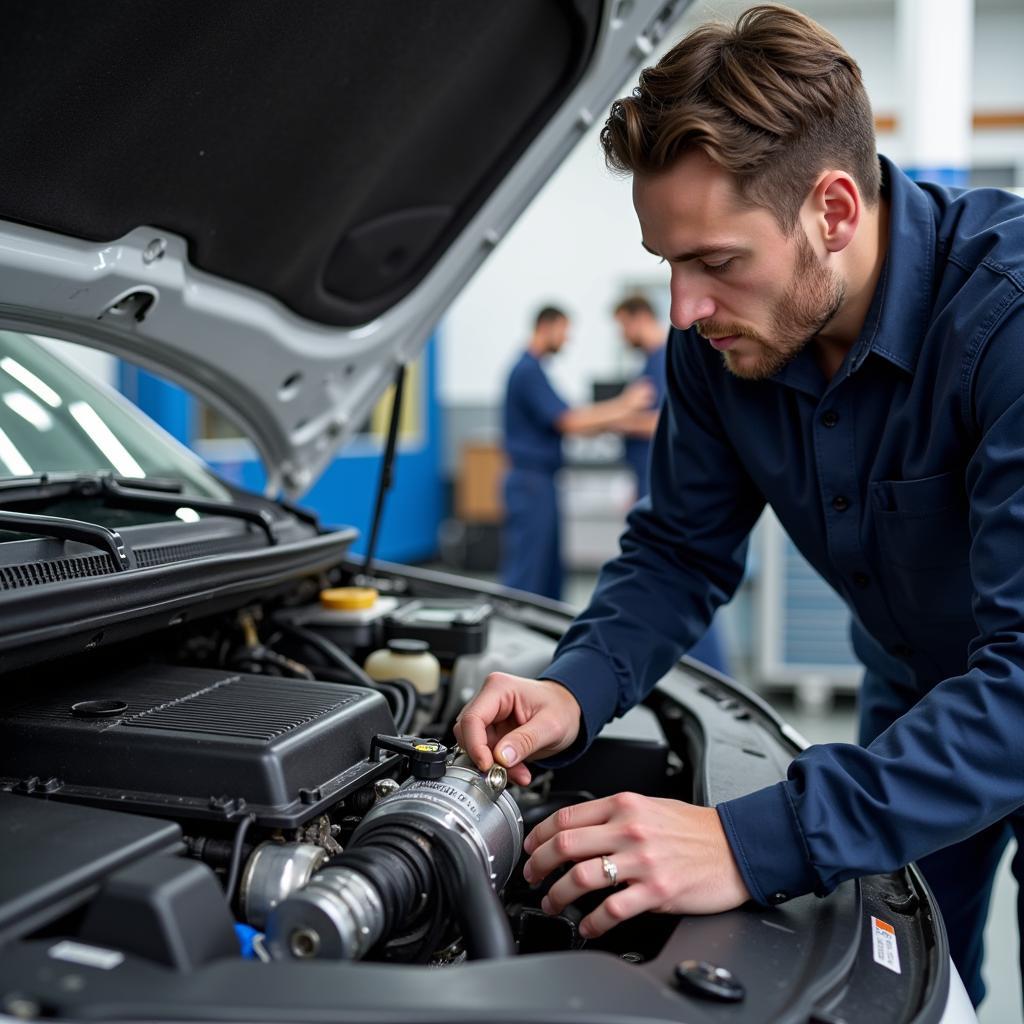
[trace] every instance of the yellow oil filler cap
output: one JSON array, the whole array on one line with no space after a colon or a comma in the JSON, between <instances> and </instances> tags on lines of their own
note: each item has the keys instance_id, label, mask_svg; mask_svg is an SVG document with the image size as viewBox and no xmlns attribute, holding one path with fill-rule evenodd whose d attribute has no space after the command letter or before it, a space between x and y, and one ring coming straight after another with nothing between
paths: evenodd
<instances>
[{"instance_id":1,"label":"yellow oil filler cap","mask_svg":"<svg viewBox=\"0 0 1024 1024\"><path fill-rule=\"evenodd\" d=\"M375 588L361 587L337 587L320 590L320 601L323 608L336 611L359 611L371 609L378 599L378 592Z\"/></svg>"}]
</instances>

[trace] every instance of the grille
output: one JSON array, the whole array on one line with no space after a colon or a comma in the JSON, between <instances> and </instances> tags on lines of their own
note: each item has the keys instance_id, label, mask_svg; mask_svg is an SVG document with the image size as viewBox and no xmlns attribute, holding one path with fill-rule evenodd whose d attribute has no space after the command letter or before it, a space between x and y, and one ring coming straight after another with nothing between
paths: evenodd
<instances>
[{"instance_id":1,"label":"grille","mask_svg":"<svg viewBox=\"0 0 1024 1024\"><path fill-rule=\"evenodd\" d=\"M116 568L108 555L97 554L19 564L11 566L0 566L0 590L11 590L115 573ZM254 537L240 536L235 538L193 542L140 549L134 552L137 566L144 568L248 549L262 545Z\"/></svg>"},{"instance_id":2,"label":"grille","mask_svg":"<svg viewBox=\"0 0 1024 1024\"><path fill-rule=\"evenodd\" d=\"M241 536L231 539L193 542L149 548L135 551L136 564L142 568L174 562L183 561L262 546L251 537Z\"/></svg>"},{"instance_id":3,"label":"grille","mask_svg":"<svg viewBox=\"0 0 1024 1024\"><path fill-rule=\"evenodd\" d=\"M111 558L106 555L90 555L63 559L40 561L11 566L0 566L0 590L12 590L44 584L105 575L115 572L115 567Z\"/></svg>"},{"instance_id":4,"label":"grille","mask_svg":"<svg viewBox=\"0 0 1024 1024\"><path fill-rule=\"evenodd\" d=\"M356 697L341 692L325 695L321 687L308 687L299 682L282 684L280 680L266 683L250 678L231 677L217 682L207 688L158 705L123 719L121 724L126 727L209 734L251 739L269 742L352 702Z\"/></svg>"}]
</instances>

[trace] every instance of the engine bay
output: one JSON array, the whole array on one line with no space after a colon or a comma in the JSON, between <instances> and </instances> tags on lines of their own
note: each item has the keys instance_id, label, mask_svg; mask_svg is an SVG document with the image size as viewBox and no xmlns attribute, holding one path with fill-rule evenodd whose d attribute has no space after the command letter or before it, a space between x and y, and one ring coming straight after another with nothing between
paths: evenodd
<instances>
[{"instance_id":1,"label":"engine bay","mask_svg":"<svg viewBox=\"0 0 1024 1024\"><path fill-rule=\"evenodd\" d=\"M695 663L680 664L642 704L607 726L580 759L554 770L536 766L529 786L514 785L499 766L484 774L456 747L452 727L459 712L493 670L537 678L570 620L567 609L417 569L380 568L369 591L357 565L346 564L269 597L78 656L59 658L6 673L0 697L0 1008L14 1016L86 1019L324 1019L377 1019L381 1011L411 1020L545 1019L703 1019L718 1009L714 996L681 985L679 964L725 959L761 997L747 1000L738 1019L781 1020L826 1004L872 1011L878 1020L903 1020L941 989L944 937L931 926L926 895L914 873L843 884L826 902L806 896L765 914L753 907L700 919L648 913L622 923L595 941L579 934L579 923L609 892L592 892L552 916L540 904L561 871L533 887L522 876L524 836L562 807L626 790L709 805L781 778L797 747L768 707ZM916 970L879 979L861 954L860 919L872 907L894 920Z\"/></svg>"},{"instance_id":2,"label":"engine bay","mask_svg":"<svg viewBox=\"0 0 1024 1024\"><path fill-rule=\"evenodd\" d=\"M497 619L485 598L417 597L332 587L297 604L246 608L183 634L125 665L125 650L94 660L56 661L10 677L0 700L0 789L12 812L37 797L22 833L33 847L51 811L54 829L99 831L117 840L90 864L57 865L43 880L8 876L8 886L28 898L0 918L5 937L31 936L42 914L50 931L77 924L72 941L130 951L140 948L135 921L157 929L163 963L193 962L171 954L199 924L179 917L200 908L211 955L224 955L237 941L239 956L268 960L361 960L449 965L470 959L583 947L576 906L551 919L539 909L546 888L530 890L519 871L525 832L559 807L591 798L585 766L568 769L564 783L541 771L530 787L511 786L500 765L483 774L452 743L453 718L495 661L536 672L555 646L552 639L507 619ZM638 708L616 745L620 779L663 789L670 763L669 746L652 712ZM142 823L144 857L106 873L96 895L94 874ZM150 860L161 863L149 886L136 878ZM192 901L166 898L176 885L196 891ZM42 897L56 886L67 894L59 906ZM365 668L383 655L392 659L372 677ZM90 882L76 892L72 877L84 868ZM84 901L68 919L62 902ZM36 868L28 850L13 861Z\"/></svg>"}]
</instances>

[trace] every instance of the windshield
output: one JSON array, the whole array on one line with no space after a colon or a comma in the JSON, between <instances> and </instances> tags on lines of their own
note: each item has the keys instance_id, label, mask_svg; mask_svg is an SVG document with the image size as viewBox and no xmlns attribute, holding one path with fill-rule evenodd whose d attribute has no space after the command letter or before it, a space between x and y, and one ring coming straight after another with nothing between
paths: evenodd
<instances>
[{"instance_id":1,"label":"windshield","mask_svg":"<svg viewBox=\"0 0 1024 1024\"><path fill-rule=\"evenodd\" d=\"M0 478L47 473L114 473L123 477L172 479L181 482L184 493L227 501L231 496L197 459L152 424L143 414L117 395L88 380L33 339L20 333L0 331Z\"/></svg>"}]
</instances>

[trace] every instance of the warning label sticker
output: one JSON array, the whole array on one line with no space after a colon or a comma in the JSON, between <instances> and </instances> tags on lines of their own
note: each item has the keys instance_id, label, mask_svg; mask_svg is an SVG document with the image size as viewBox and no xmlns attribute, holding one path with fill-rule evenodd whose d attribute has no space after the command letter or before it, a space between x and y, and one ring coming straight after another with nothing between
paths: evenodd
<instances>
[{"instance_id":1,"label":"warning label sticker","mask_svg":"<svg viewBox=\"0 0 1024 1024\"><path fill-rule=\"evenodd\" d=\"M109 970L121 964L125 958L123 953L73 941L68 940L59 942L48 949L48 954L51 958L81 965L93 967L104 970Z\"/></svg>"},{"instance_id":2,"label":"warning label sticker","mask_svg":"<svg viewBox=\"0 0 1024 1024\"><path fill-rule=\"evenodd\" d=\"M871 920L872 928L873 954L875 962L897 974L901 973L899 956L895 928L886 922L872 916Z\"/></svg>"}]
</instances>

